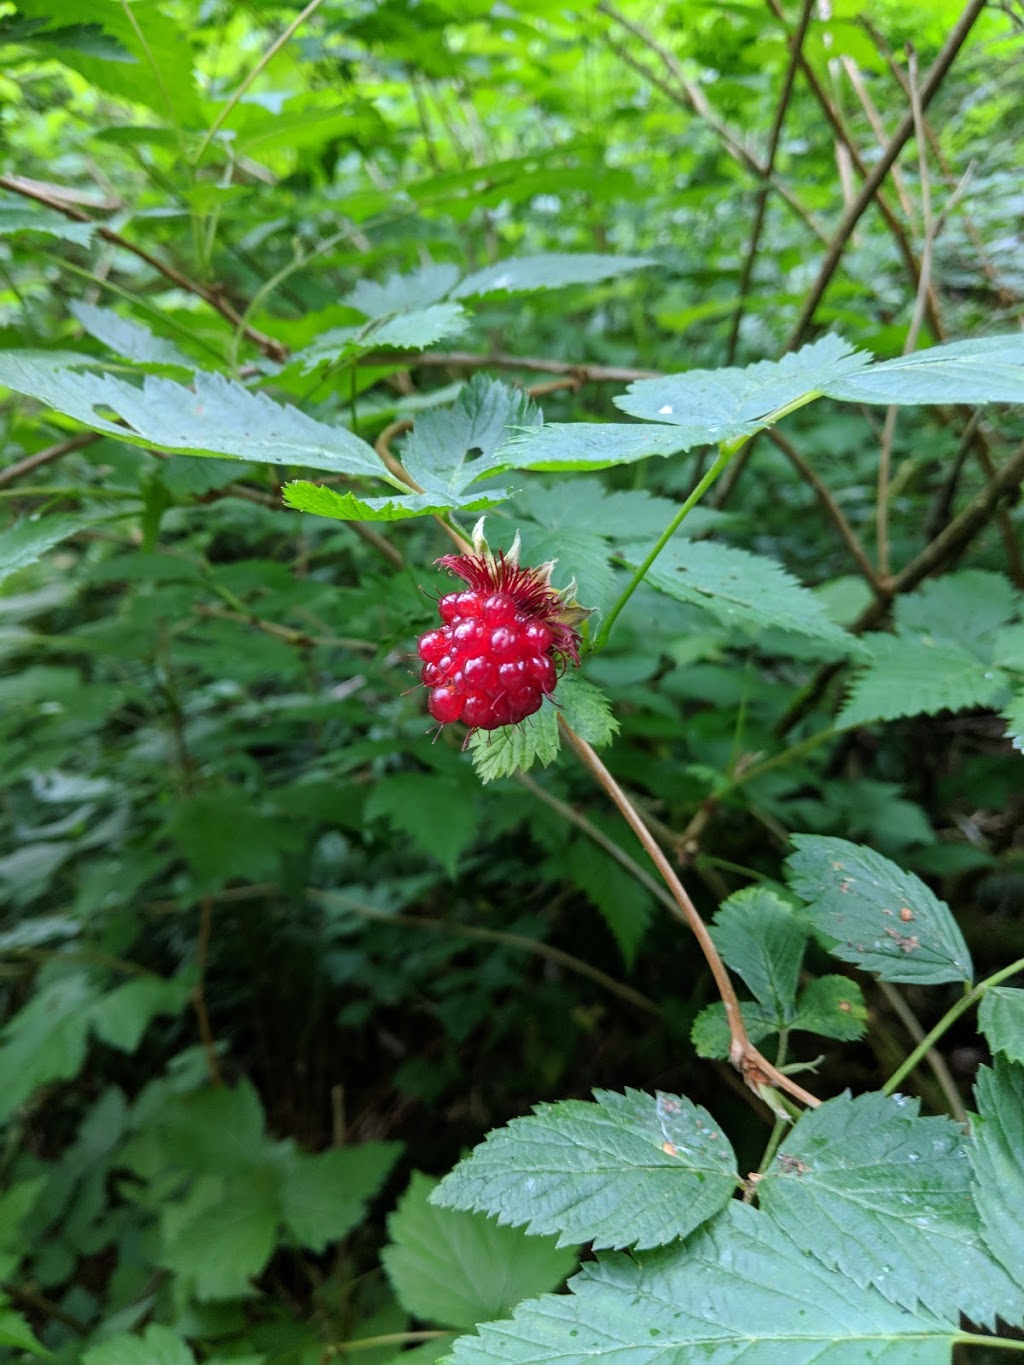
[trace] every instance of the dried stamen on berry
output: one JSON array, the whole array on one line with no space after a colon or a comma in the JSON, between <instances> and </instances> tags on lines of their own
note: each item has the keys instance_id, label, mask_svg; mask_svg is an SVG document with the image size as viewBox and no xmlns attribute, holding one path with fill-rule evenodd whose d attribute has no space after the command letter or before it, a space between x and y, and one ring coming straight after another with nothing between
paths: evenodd
<instances>
[{"instance_id":1,"label":"dried stamen on berry","mask_svg":"<svg viewBox=\"0 0 1024 1365\"><path fill-rule=\"evenodd\" d=\"M431 689L427 707L440 725L460 720L469 727L490 730L522 721L541 708L544 696L553 692L566 662L579 663L580 634L576 628L588 613L570 600L573 588L558 592L550 586L553 562L531 569L518 564L518 537L509 554L489 552L481 535L482 522L474 535L474 554L449 554L436 561L460 577L468 588L441 597L438 606L443 625L420 637L421 681Z\"/></svg>"}]
</instances>

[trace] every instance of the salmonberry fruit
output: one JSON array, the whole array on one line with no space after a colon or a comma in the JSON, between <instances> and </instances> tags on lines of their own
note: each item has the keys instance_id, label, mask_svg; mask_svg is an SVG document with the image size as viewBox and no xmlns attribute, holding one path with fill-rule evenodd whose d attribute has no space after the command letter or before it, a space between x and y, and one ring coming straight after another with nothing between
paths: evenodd
<instances>
[{"instance_id":1,"label":"salmonberry fruit","mask_svg":"<svg viewBox=\"0 0 1024 1365\"><path fill-rule=\"evenodd\" d=\"M474 536L475 554L450 554L437 561L464 580L468 589L441 597L438 606L443 625L422 635L418 643L422 682L430 688L428 711L441 725L460 720L468 727L489 730L520 722L540 709L544 696L553 692L565 661L579 662L580 635L576 627L588 613L567 600L573 589L559 593L549 585L553 563L526 569L518 564L518 538L509 554L489 552L482 538L482 522Z\"/></svg>"}]
</instances>

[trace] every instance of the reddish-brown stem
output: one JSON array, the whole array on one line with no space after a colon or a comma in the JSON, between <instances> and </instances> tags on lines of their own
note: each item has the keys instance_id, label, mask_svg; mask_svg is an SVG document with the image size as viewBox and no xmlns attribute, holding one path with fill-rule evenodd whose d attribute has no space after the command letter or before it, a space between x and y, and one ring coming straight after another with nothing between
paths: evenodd
<instances>
[{"instance_id":1,"label":"reddish-brown stem","mask_svg":"<svg viewBox=\"0 0 1024 1365\"><path fill-rule=\"evenodd\" d=\"M80 432L74 436L36 452L0 470L0 487L6 486L45 465L67 454L100 440L98 433L88 432Z\"/></svg>"},{"instance_id":2,"label":"reddish-brown stem","mask_svg":"<svg viewBox=\"0 0 1024 1365\"><path fill-rule=\"evenodd\" d=\"M767 1084L784 1091L810 1107L816 1107L820 1101L775 1067L753 1046L745 1030L738 998L728 973L705 924L676 873L634 806L588 742L583 739L560 716L559 725L565 739L626 820L664 881L678 909L677 917L690 928L710 969L724 1007L731 1037L729 1061L756 1094Z\"/></svg>"},{"instance_id":3,"label":"reddish-brown stem","mask_svg":"<svg viewBox=\"0 0 1024 1365\"><path fill-rule=\"evenodd\" d=\"M18 177L0 176L0 187L40 203L75 221L91 224L101 238L143 260L153 269L179 287L200 298L238 329L270 359L282 363L287 359L288 350L282 343L248 325L218 289L211 289L188 277L174 267L154 256L150 252L103 225L97 223L81 210L54 193L41 189L37 182L26 181Z\"/></svg>"}]
</instances>

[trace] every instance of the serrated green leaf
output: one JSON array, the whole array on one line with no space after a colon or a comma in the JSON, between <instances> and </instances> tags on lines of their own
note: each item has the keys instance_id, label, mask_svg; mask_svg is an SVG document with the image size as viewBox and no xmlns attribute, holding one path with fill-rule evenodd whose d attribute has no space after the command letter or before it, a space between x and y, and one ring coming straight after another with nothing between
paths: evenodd
<instances>
[{"instance_id":1,"label":"serrated green leaf","mask_svg":"<svg viewBox=\"0 0 1024 1365\"><path fill-rule=\"evenodd\" d=\"M817 931L837 941L828 950L841 960L854 963L888 981L924 984L972 980L971 957L951 911L920 879L871 850L842 839L799 834L791 839L797 851L787 859L787 872L792 890L806 902L806 916Z\"/></svg>"},{"instance_id":2,"label":"serrated green leaf","mask_svg":"<svg viewBox=\"0 0 1024 1365\"><path fill-rule=\"evenodd\" d=\"M583 283L597 283L654 264L652 258L633 256L617 256L580 253L542 253L530 257L512 258L475 272L464 278L449 294L452 299L473 298L502 293L509 294L533 292Z\"/></svg>"},{"instance_id":3,"label":"serrated green leaf","mask_svg":"<svg viewBox=\"0 0 1024 1365\"><path fill-rule=\"evenodd\" d=\"M281 1181L281 1209L283 1220L297 1241L317 1254L322 1253L329 1242L342 1238L363 1219L368 1202L379 1190L402 1150L401 1143L368 1142L358 1146L334 1148L315 1155L296 1153L291 1155L283 1169Z\"/></svg>"},{"instance_id":4,"label":"serrated green leaf","mask_svg":"<svg viewBox=\"0 0 1024 1365\"><path fill-rule=\"evenodd\" d=\"M263 1270L273 1251L281 1213L276 1172L255 1167L224 1178L208 1177L193 1190L201 1197L184 1209L184 1216L175 1216L176 1210L165 1211L163 1223L163 1248L159 1263L192 1281L199 1300L217 1300L249 1296L252 1291L251 1280Z\"/></svg>"},{"instance_id":5,"label":"serrated green leaf","mask_svg":"<svg viewBox=\"0 0 1024 1365\"><path fill-rule=\"evenodd\" d=\"M479 1210L538 1234L558 1233L560 1245L589 1240L596 1247L651 1247L686 1235L729 1202L738 1182L732 1148L708 1113L682 1097L629 1090L622 1094L597 1089L594 1103L572 1101L536 1106L534 1114L494 1131L443 1180L431 1200L440 1206Z\"/></svg>"},{"instance_id":6,"label":"serrated green leaf","mask_svg":"<svg viewBox=\"0 0 1024 1365\"><path fill-rule=\"evenodd\" d=\"M846 977L838 975L828 975L812 980L799 997L795 1014L789 1026L791 1030L799 1030L842 1041L854 1041L863 1036L866 1030L868 1012L860 986Z\"/></svg>"},{"instance_id":7,"label":"serrated green leaf","mask_svg":"<svg viewBox=\"0 0 1024 1365\"><path fill-rule=\"evenodd\" d=\"M76 534L91 523L81 518L58 516L46 516L38 518L22 520L14 526L0 532L0 583L21 569L39 560L53 547Z\"/></svg>"},{"instance_id":8,"label":"serrated green leaf","mask_svg":"<svg viewBox=\"0 0 1024 1365\"><path fill-rule=\"evenodd\" d=\"M87 332L119 355L137 363L173 365L191 370L196 364L169 341L156 335L147 327L134 320L125 318L111 309L98 307L79 301L71 301L68 309Z\"/></svg>"},{"instance_id":9,"label":"serrated green leaf","mask_svg":"<svg viewBox=\"0 0 1024 1365\"><path fill-rule=\"evenodd\" d=\"M39 1357L49 1356L50 1352L38 1341L29 1325L20 1314L7 1307L0 1300L0 1346L13 1347Z\"/></svg>"},{"instance_id":10,"label":"serrated green leaf","mask_svg":"<svg viewBox=\"0 0 1024 1365\"><path fill-rule=\"evenodd\" d=\"M993 645L993 662L998 666L1024 672L1024 623L1017 623L997 632Z\"/></svg>"},{"instance_id":11,"label":"serrated green leaf","mask_svg":"<svg viewBox=\"0 0 1024 1365\"><path fill-rule=\"evenodd\" d=\"M773 627L828 640L852 649L857 647L853 638L834 624L818 599L777 563L762 556L714 542L675 539L666 546L648 571L644 582L676 599L706 608L726 625L744 625L759 628ZM648 547L631 546L624 555L631 568L637 568Z\"/></svg>"},{"instance_id":12,"label":"serrated green leaf","mask_svg":"<svg viewBox=\"0 0 1024 1365\"><path fill-rule=\"evenodd\" d=\"M125 442L196 455L215 455L385 478L380 460L372 448L345 428L325 426L288 405L281 405L220 375L196 370L190 387L147 374L141 387L109 375L56 367L47 353L0 352L0 384L32 398L96 431L113 436ZM123 425L104 415L111 411L120 418Z\"/></svg>"},{"instance_id":13,"label":"serrated green leaf","mask_svg":"<svg viewBox=\"0 0 1024 1365\"><path fill-rule=\"evenodd\" d=\"M43 1083L75 1076L84 1064L90 1011L100 994L99 989L84 972L75 972L55 979L37 990L27 1004L6 1025L0 1038L0 1121L6 1120Z\"/></svg>"},{"instance_id":14,"label":"serrated green leaf","mask_svg":"<svg viewBox=\"0 0 1024 1365\"><path fill-rule=\"evenodd\" d=\"M831 334L776 361L762 361L745 367L692 371L636 381L612 401L623 411L637 418L679 426L684 431L688 444L711 444L751 435L768 424L771 415L805 397L819 396L829 382L864 369L871 357L856 351L842 339Z\"/></svg>"},{"instance_id":15,"label":"serrated green leaf","mask_svg":"<svg viewBox=\"0 0 1024 1365\"><path fill-rule=\"evenodd\" d=\"M1002 1053L1012 1062L1024 1062L1024 990L1010 987L991 987L984 992L978 1012L978 1027L985 1037L993 1053Z\"/></svg>"},{"instance_id":16,"label":"serrated green leaf","mask_svg":"<svg viewBox=\"0 0 1024 1365\"><path fill-rule=\"evenodd\" d=\"M577 1265L576 1248L558 1248L553 1239L531 1236L516 1228L501 1226L482 1214L437 1207L428 1201L437 1181L415 1172L409 1186L387 1223L390 1242L380 1256L400 1304L412 1315L443 1327L469 1328L484 1320L508 1317L519 1302L530 1296L556 1289Z\"/></svg>"},{"instance_id":17,"label":"serrated green leaf","mask_svg":"<svg viewBox=\"0 0 1024 1365\"><path fill-rule=\"evenodd\" d=\"M896 636L880 633L862 638L871 661L856 674L836 723L843 728L867 723L991 704L1006 690L1006 676L961 645L928 637Z\"/></svg>"},{"instance_id":18,"label":"serrated green leaf","mask_svg":"<svg viewBox=\"0 0 1024 1365\"><path fill-rule=\"evenodd\" d=\"M138 1335L119 1333L85 1352L82 1358L82 1365L194 1365L195 1357L182 1338L168 1328L152 1322Z\"/></svg>"},{"instance_id":19,"label":"serrated green leaf","mask_svg":"<svg viewBox=\"0 0 1024 1365\"><path fill-rule=\"evenodd\" d=\"M297 510L345 521L377 521L388 522L458 510L466 513L485 510L507 501L509 490L501 489L452 498L434 493L399 495L377 498L361 499L351 492L340 493L331 488L306 481L297 480L284 485L283 500L286 505Z\"/></svg>"},{"instance_id":20,"label":"serrated green leaf","mask_svg":"<svg viewBox=\"0 0 1024 1365\"><path fill-rule=\"evenodd\" d=\"M463 387L452 407L427 409L419 414L403 452L403 463L408 473L428 492L439 492L457 498L473 483L504 466L498 453L510 430L537 425L541 420L540 412L524 392L478 373Z\"/></svg>"},{"instance_id":21,"label":"serrated green leaf","mask_svg":"<svg viewBox=\"0 0 1024 1365\"><path fill-rule=\"evenodd\" d=\"M550 697L546 697L540 710L519 723L491 731L473 730L469 738L469 748L477 774L484 783L520 772L527 772L536 762L546 767L557 758L560 746L557 709Z\"/></svg>"},{"instance_id":22,"label":"serrated green leaf","mask_svg":"<svg viewBox=\"0 0 1024 1365\"><path fill-rule=\"evenodd\" d=\"M601 691L575 671L566 671L559 680L553 700L567 723L580 737L597 747L610 743L619 730L619 722L612 713L609 701Z\"/></svg>"},{"instance_id":23,"label":"serrated green leaf","mask_svg":"<svg viewBox=\"0 0 1024 1365\"><path fill-rule=\"evenodd\" d=\"M435 773L400 773L384 777L376 783L366 803L365 814L367 820L383 816L398 830L410 837L427 856L437 860L451 877L455 876L461 854L471 845L476 835L482 813L478 794L468 786Z\"/></svg>"},{"instance_id":24,"label":"serrated green leaf","mask_svg":"<svg viewBox=\"0 0 1024 1365\"><path fill-rule=\"evenodd\" d=\"M638 1256L602 1256L570 1282L571 1296L546 1296L521 1306L509 1323L488 1324L456 1342L451 1358L453 1365L677 1365L695 1360L717 1365L740 1361L766 1365L947 1365L958 1330L957 1320L943 1321L921 1309L911 1313L807 1258L759 1212L735 1201L707 1227L683 1244Z\"/></svg>"},{"instance_id":25,"label":"serrated green leaf","mask_svg":"<svg viewBox=\"0 0 1024 1365\"><path fill-rule=\"evenodd\" d=\"M263 1108L258 1094L249 1079L243 1079L235 1086L211 1086L167 1104L161 1109L157 1124L163 1142L176 1161L188 1170L214 1175L227 1175L266 1163L269 1153Z\"/></svg>"},{"instance_id":26,"label":"serrated green leaf","mask_svg":"<svg viewBox=\"0 0 1024 1365\"><path fill-rule=\"evenodd\" d=\"M714 918L710 930L714 943L726 964L743 979L755 998L778 1024L785 1024L793 1008L807 933L790 906L768 888L754 886L733 894L721 905Z\"/></svg>"},{"instance_id":27,"label":"serrated green leaf","mask_svg":"<svg viewBox=\"0 0 1024 1365\"><path fill-rule=\"evenodd\" d=\"M728 1058L731 1044L731 1034L724 1004L715 1001L700 1010L690 1030L690 1038L698 1055L707 1059L724 1060ZM751 1042L757 1045L779 1030L779 1022L773 1013L756 1001L740 1001L740 1011L747 1034Z\"/></svg>"},{"instance_id":28,"label":"serrated green leaf","mask_svg":"<svg viewBox=\"0 0 1024 1365\"><path fill-rule=\"evenodd\" d=\"M25 204L6 198L0 202L0 237L22 232L40 233L85 246L89 245L96 230L96 225L92 223L74 222L57 211L39 206Z\"/></svg>"},{"instance_id":29,"label":"serrated green leaf","mask_svg":"<svg viewBox=\"0 0 1024 1365\"><path fill-rule=\"evenodd\" d=\"M344 300L345 304L371 318L379 318L392 313L422 310L446 297L459 278L458 268L452 264L431 262L407 274L393 274L381 283L364 279L359 281Z\"/></svg>"},{"instance_id":30,"label":"serrated green leaf","mask_svg":"<svg viewBox=\"0 0 1024 1365\"><path fill-rule=\"evenodd\" d=\"M589 840L578 840L558 852L557 861L559 871L583 892L600 913L615 939L627 967L632 968L638 946L643 938L656 905L649 892L627 869Z\"/></svg>"},{"instance_id":31,"label":"serrated green leaf","mask_svg":"<svg viewBox=\"0 0 1024 1365\"><path fill-rule=\"evenodd\" d=\"M1024 403L1024 336L1018 332L1003 336L974 338L950 343L873 365L852 373L846 373L822 386L827 396L846 401L887 405L900 404L982 404L991 402Z\"/></svg>"},{"instance_id":32,"label":"serrated green leaf","mask_svg":"<svg viewBox=\"0 0 1024 1365\"><path fill-rule=\"evenodd\" d=\"M892 608L898 634L954 642L988 660L992 657L992 637L1019 612L1020 596L1005 575L981 570L969 569L928 580L915 592L898 596Z\"/></svg>"},{"instance_id":33,"label":"serrated green leaf","mask_svg":"<svg viewBox=\"0 0 1024 1365\"><path fill-rule=\"evenodd\" d=\"M997 1314L1015 1323L1024 1309L1024 1284L1015 1284L987 1252L971 1194L967 1142L958 1126L946 1117L920 1118L917 1100L870 1093L851 1098L847 1092L802 1115L757 1186L761 1208L801 1249L862 1287L872 1285L887 1298L913 1312L920 1306L953 1321L960 1311L977 1323L992 1324Z\"/></svg>"},{"instance_id":34,"label":"serrated green leaf","mask_svg":"<svg viewBox=\"0 0 1024 1365\"><path fill-rule=\"evenodd\" d=\"M665 457L686 450L701 442L696 439L690 440L682 428L653 424L549 423L530 432L514 434L501 449L501 467L555 472L596 470L658 456Z\"/></svg>"},{"instance_id":35,"label":"serrated green leaf","mask_svg":"<svg viewBox=\"0 0 1024 1365\"><path fill-rule=\"evenodd\" d=\"M307 373L323 363L336 364L352 360L368 352L380 349L413 350L423 349L444 337L459 333L466 324L464 310L456 303L442 303L416 310L380 317L360 326L333 328L320 334L312 344L290 356L289 364Z\"/></svg>"},{"instance_id":36,"label":"serrated green leaf","mask_svg":"<svg viewBox=\"0 0 1024 1365\"><path fill-rule=\"evenodd\" d=\"M1024 1203L1024 1069L1001 1056L997 1056L993 1068L981 1067L978 1073L975 1090L979 1113L968 1147L973 1175L973 1191L985 1244L1019 1286L1024 1284L1024 1223L1019 1215Z\"/></svg>"},{"instance_id":37,"label":"serrated green leaf","mask_svg":"<svg viewBox=\"0 0 1024 1365\"><path fill-rule=\"evenodd\" d=\"M158 1016L179 1014L185 1009L191 998L193 982L182 976L168 979L142 977L125 982L98 1000L90 1013L91 1024L101 1041L122 1051L134 1053L151 1021Z\"/></svg>"}]
</instances>

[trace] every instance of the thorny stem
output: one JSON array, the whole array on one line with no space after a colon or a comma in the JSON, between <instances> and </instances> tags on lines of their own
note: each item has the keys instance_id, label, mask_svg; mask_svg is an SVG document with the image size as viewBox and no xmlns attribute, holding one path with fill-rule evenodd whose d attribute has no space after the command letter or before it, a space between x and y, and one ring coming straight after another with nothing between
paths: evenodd
<instances>
[{"instance_id":1,"label":"thorny stem","mask_svg":"<svg viewBox=\"0 0 1024 1365\"><path fill-rule=\"evenodd\" d=\"M738 998L726 968L712 940L708 929L667 858L633 805L588 742L576 734L563 718L559 716L559 725L563 735L582 762L610 798L637 837L667 886L677 907L676 916L691 929L709 966L725 1010L731 1038L729 1060L750 1088L761 1095L767 1085L788 1093L809 1107L816 1107L820 1101L769 1062L752 1044L744 1027Z\"/></svg>"},{"instance_id":2,"label":"thorny stem","mask_svg":"<svg viewBox=\"0 0 1024 1365\"><path fill-rule=\"evenodd\" d=\"M1024 971L1024 957L1019 959L984 980L965 993L942 1017L927 1035L922 1039L881 1089L884 1094L891 1094L897 1087L913 1070L958 1018L980 1001L988 990L1016 974Z\"/></svg>"}]
</instances>

